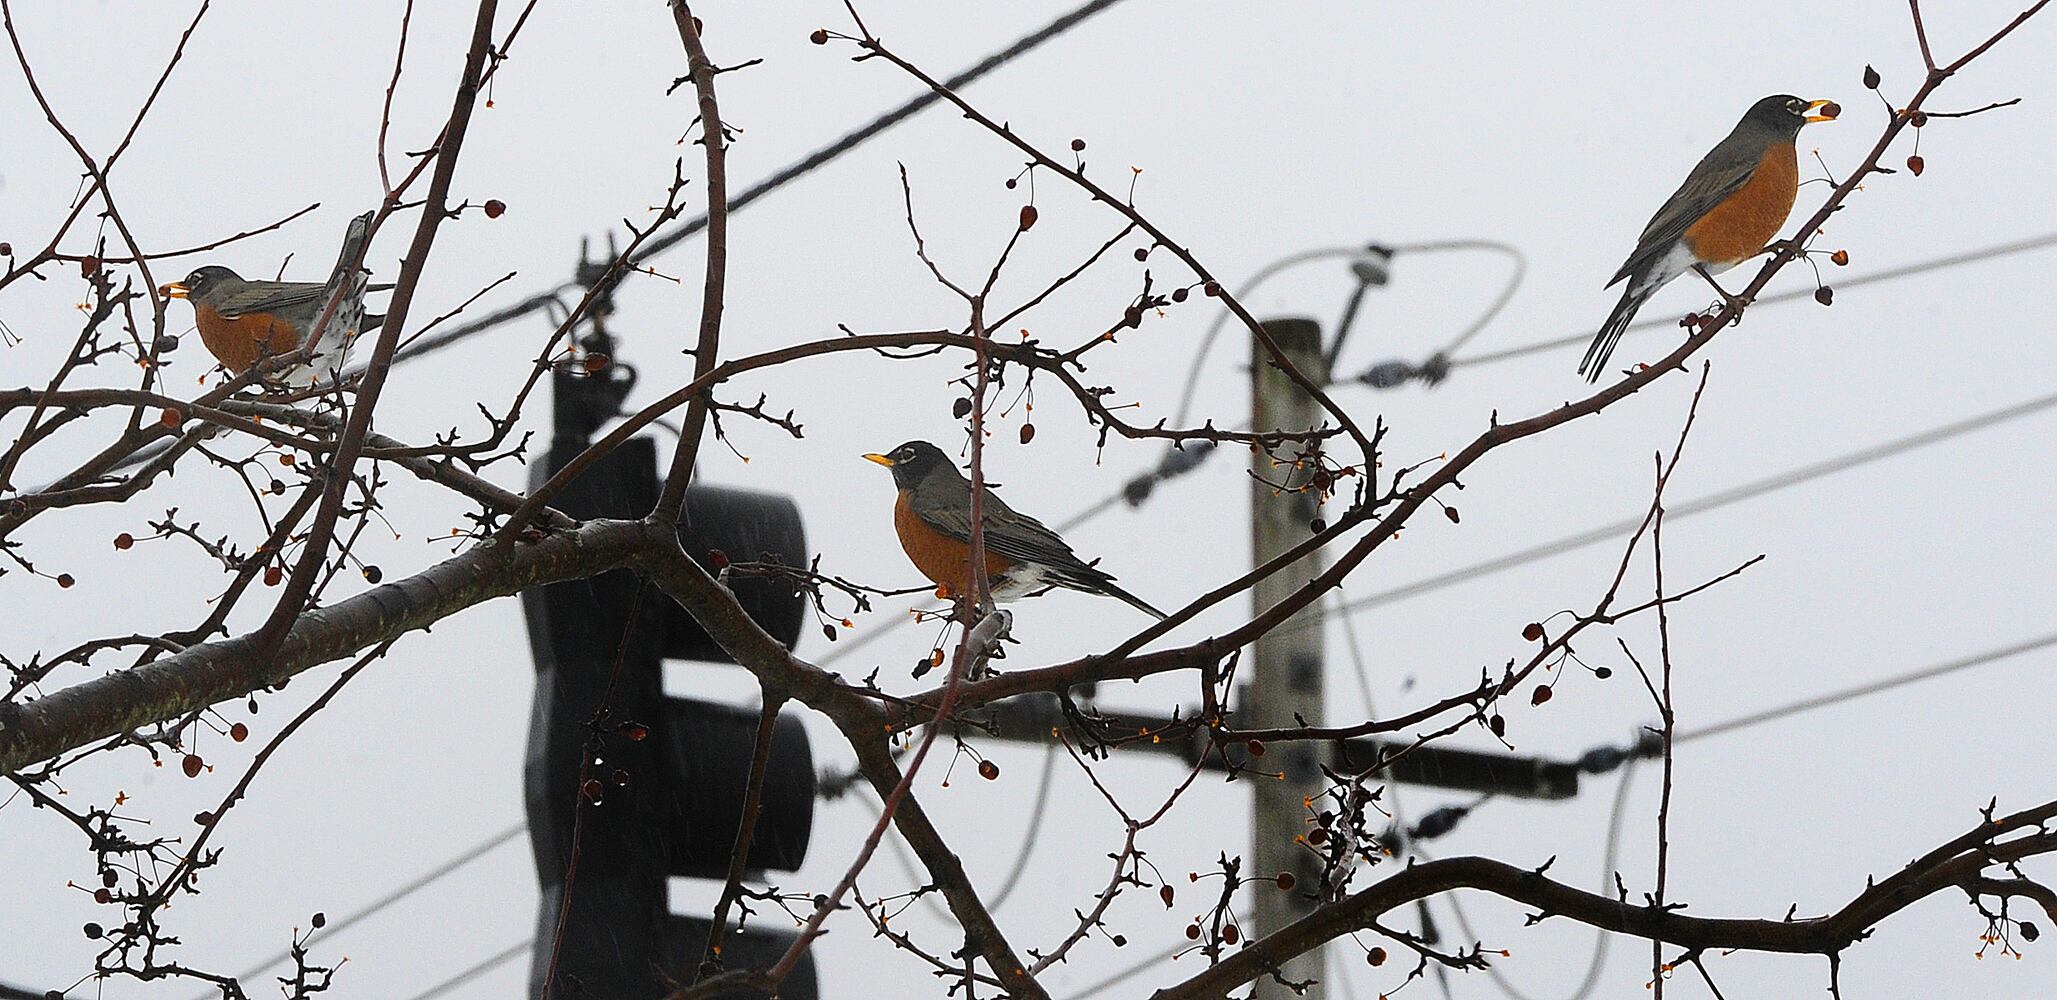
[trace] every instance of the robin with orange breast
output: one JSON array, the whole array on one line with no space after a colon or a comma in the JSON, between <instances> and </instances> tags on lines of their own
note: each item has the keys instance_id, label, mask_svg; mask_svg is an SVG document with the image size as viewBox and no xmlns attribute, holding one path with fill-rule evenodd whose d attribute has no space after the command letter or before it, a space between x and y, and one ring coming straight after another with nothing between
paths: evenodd
<instances>
[{"instance_id":1,"label":"robin with orange breast","mask_svg":"<svg viewBox=\"0 0 2057 1000\"><path fill-rule=\"evenodd\" d=\"M1712 278L1763 251L1783 225L1796 200L1799 177L1795 139L1804 124L1834 120L1835 108L1829 101L1808 101L1788 95L1775 95L1756 102L1729 135L1704 156L1673 195L1648 222L1634 251L1607 285L1628 282L1621 299L1595 337L1578 369L1591 382L1596 382L1622 334L1642 305L1659 289L1688 270L1697 271L1731 306L1739 303Z\"/></svg>"},{"instance_id":2,"label":"robin with orange breast","mask_svg":"<svg viewBox=\"0 0 2057 1000\"><path fill-rule=\"evenodd\" d=\"M227 267L212 265L197 268L182 280L159 287L160 295L187 300L194 308L196 324L204 346L231 375L241 374L262 359L299 351L336 291L341 290L339 301L308 360L276 375L288 385L305 386L322 379L332 383L339 377L350 346L358 334L379 328L384 316L364 313L362 298L366 292L388 289L390 285L368 285L353 263L360 258L372 216L369 212L351 220L334 273L327 283L245 279Z\"/></svg>"},{"instance_id":3,"label":"robin with orange breast","mask_svg":"<svg viewBox=\"0 0 2057 1000\"><path fill-rule=\"evenodd\" d=\"M867 454L862 457L890 469L898 491L893 521L904 550L919 571L938 587L938 596L947 598L966 591L970 584L971 485L945 453L929 442L916 440L883 454ZM980 489L985 556L984 567L994 599L1001 602L1039 595L1059 587L1116 598L1160 620L1167 615L1114 583L1114 577L1081 560L1059 536L1034 518L1015 511L988 489Z\"/></svg>"}]
</instances>

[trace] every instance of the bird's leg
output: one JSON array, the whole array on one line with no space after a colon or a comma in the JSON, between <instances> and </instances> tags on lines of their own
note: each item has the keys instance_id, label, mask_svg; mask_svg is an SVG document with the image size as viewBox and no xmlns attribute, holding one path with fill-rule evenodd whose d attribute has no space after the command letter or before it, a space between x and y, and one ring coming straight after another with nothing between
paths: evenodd
<instances>
[{"instance_id":1,"label":"bird's leg","mask_svg":"<svg viewBox=\"0 0 2057 1000\"><path fill-rule=\"evenodd\" d=\"M1691 268L1713 288L1723 301L1735 320L1739 321L1743 309L1749 304L1748 300L1727 292L1702 265L1695 263Z\"/></svg>"}]
</instances>

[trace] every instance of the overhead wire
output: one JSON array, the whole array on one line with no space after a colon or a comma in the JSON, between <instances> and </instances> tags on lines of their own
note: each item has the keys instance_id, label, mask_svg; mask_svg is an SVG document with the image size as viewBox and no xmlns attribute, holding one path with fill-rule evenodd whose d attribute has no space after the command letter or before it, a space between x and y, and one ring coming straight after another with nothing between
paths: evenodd
<instances>
[{"instance_id":1,"label":"overhead wire","mask_svg":"<svg viewBox=\"0 0 2057 1000\"><path fill-rule=\"evenodd\" d=\"M725 210L731 215L787 184L827 164L941 100L943 93L931 88L762 179L729 199ZM1066 32L1122 0L1089 0L943 81L943 88L954 92ZM484 317L420 340L395 361L424 356L539 309L577 284L567 283ZM639 259L649 259L665 252L707 228L708 216L703 213L650 240L639 254Z\"/></svg>"},{"instance_id":2,"label":"overhead wire","mask_svg":"<svg viewBox=\"0 0 2057 1000\"><path fill-rule=\"evenodd\" d=\"M526 822L518 822L489 836L375 899L339 917L327 920L321 936L324 940L340 933L370 916L402 901L448 875L483 857L494 849L523 835L527 830ZM244 970L235 977L240 980L248 979L273 968L292 958L293 952L289 949L274 954Z\"/></svg>"},{"instance_id":3,"label":"overhead wire","mask_svg":"<svg viewBox=\"0 0 2057 1000\"><path fill-rule=\"evenodd\" d=\"M1667 519L1676 520L1722 508L1896 456L1926 446L1961 437L2057 408L2057 393L2051 393L1801 466L1694 499L1666 506ZM1633 530L1642 522L1639 516L1593 528L1354 599L1343 606L1346 612L1355 612L1435 591L1616 538Z\"/></svg>"},{"instance_id":4,"label":"overhead wire","mask_svg":"<svg viewBox=\"0 0 2057 1000\"><path fill-rule=\"evenodd\" d=\"M1852 686L1701 727L1679 731L1673 737L1674 745L1688 743L1745 729L1854 700L1934 678L2009 659L2023 654L2057 646L2057 631L1893 676L1878 681Z\"/></svg>"},{"instance_id":5,"label":"overhead wire","mask_svg":"<svg viewBox=\"0 0 2057 1000\"><path fill-rule=\"evenodd\" d=\"M434 1000L474 981L479 976L530 952L534 943L527 939L523 939L435 984L427 989L406 999L409 1000Z\"/></svg>"},{"instance_id":6,"label":"overhead wire","mask_svg":"<svg viewBox=\"0 0 2057 1000\"><path fill-rule=\"evenodd\" d=\"M1930 272L2029 252L2057 245L2057 231L1930 258L1912 263L1837 279L1831 284L1839 291L1893 281ZM1594 335L1589 328L1575 333L1468 356L1449 358L1448 365L1451 370L1482 366L1588 344ZM1814 289L1806 288L1761 295L1753 301L1752 308L1814 298ZM1663 327L1677 328L1677 318L1656 317L1635 322L1625 329L1630 333Z\"/></svg>"}]
</instances>

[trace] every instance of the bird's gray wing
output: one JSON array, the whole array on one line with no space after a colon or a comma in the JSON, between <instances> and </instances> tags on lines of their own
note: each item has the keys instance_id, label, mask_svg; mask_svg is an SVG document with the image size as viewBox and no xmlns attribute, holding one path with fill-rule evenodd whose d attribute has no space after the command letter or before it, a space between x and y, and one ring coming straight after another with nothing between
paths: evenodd
<instances>
[{"instance_id":1,"label":"bird's gray wing","mask_svg":"<svg viewBox=\"0 0 2057 1000\"><path fill-rule=\"evenodd\" d=\"M1651 218L1641 236L1636 249L1609 282L1609 287L1643 271L1667 253L1691 225L1748 181L1762 161L1762 145L1732 134L1707 154L1689 174L1686 180Z\"/></svg>"},{"instance_id":2,"label":"bird's gray wing","mask_svg":"<svg viewBox=\"0 0 2057 1000\"><path fill-rule=\"evenodd\" d=\"M1083 562L1060 536L1033 517L1013 510L988 490L984 498L985 544L988 550L1015 563L1034 563L1067 578L1096 586L1112 578ZM915 513L926 524L945 535L968 542L970 537L968 492L960 480L953 496L940 496L940 491L916 498Z\"/></svg>"},{"instance_id":3,"label":"bird's gray wing","mask_svg":"<svg viewBox=\"0 0 2057 1000\"><path fill-rule=\"evenodd\" d=\"M274 313L319 301L323 289L322 285L309 282L245 281L242 287L221 297L216 307L226 319L234 319L251 312Z\"/></svg>"}]
</instances>

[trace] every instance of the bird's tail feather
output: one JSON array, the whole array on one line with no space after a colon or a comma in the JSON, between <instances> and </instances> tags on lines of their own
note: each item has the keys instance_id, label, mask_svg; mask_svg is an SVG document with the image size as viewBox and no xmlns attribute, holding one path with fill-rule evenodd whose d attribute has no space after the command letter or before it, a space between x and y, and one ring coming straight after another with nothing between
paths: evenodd
<instances>
[{"instance_id":1,"label":"bird's tail feather","mask_svg":"<svg viewBox=\"0 0 2057 1000\"><path fill-rule=\"evenodd\" d=\"M1103 582L1098 585L1098 590L1106 595L1114 597L1160 620L1168 618L1167 614L1111 582Z\"/></svg>"},{"instance_id":2,"label":"bird's tail feather","mask_svg":"<svg viewBox=\"0 0 2057 1000\"><path fill-rule=\"evenodd\" d=\"M1590 383L1598 381L1623 333L1655 288L1637 288L1638 282L1632 279L1618 303L1591 343L1578 370Z\"/></svg>"}]
</instances>

